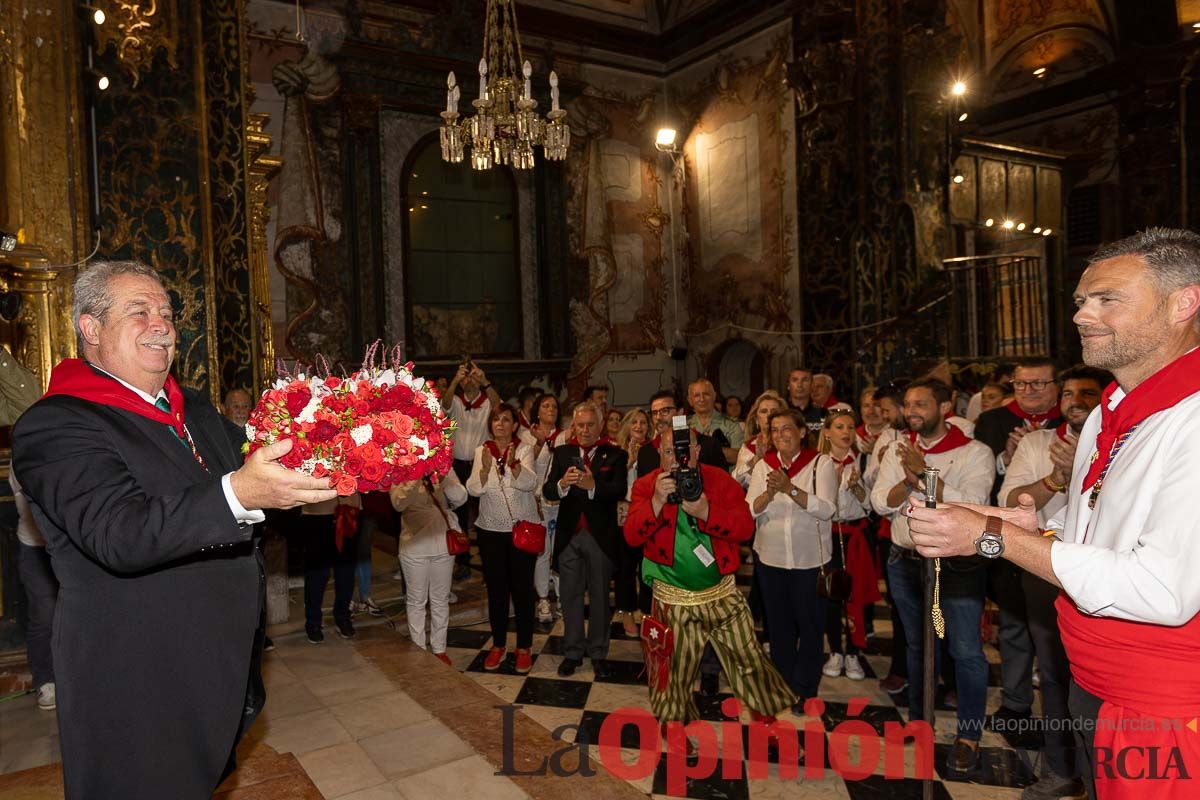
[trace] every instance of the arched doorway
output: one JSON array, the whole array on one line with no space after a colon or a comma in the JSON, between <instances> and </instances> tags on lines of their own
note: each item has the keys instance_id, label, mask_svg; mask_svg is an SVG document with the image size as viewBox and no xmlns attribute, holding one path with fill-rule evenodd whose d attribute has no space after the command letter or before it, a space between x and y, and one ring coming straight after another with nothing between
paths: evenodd
<instances>
[{"instance_id":1,"label":"arched doorway","mask_svg":"<svg viewBox=\"0 0 1200 800\"><path fill-rule=\"evenodd\" d=\"M745 339L738 338L728 340L714 348L708 359L706 372L708 377L716 388L718 395L723 398L734 394L742 399L744 408L765 389L765 356L756 345Z\"/></svg>"}]
</instances>

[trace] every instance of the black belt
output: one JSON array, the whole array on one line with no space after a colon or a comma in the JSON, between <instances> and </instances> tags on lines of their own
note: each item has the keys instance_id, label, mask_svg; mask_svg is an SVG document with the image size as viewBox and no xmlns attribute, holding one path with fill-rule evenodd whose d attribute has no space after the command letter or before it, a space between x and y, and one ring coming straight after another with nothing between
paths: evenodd
<instances>
[{"instance_id":1,"label":"black belt","mask_svg":"<svg viewBox=\"0 0 1200 800\"><path fill-rule=\"evenodd\" d=\"M923 560L923 557L916 551L901 547L893 544L892 551L898 559Z\"/></svg>"}]
</instances>

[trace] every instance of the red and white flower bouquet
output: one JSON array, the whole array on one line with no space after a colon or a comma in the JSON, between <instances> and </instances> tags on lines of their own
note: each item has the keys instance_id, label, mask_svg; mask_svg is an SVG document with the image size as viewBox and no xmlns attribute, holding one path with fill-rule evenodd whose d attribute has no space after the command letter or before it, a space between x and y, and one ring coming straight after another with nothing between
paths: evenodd
<instances>
[{"instance_id":1,"label":"red and white flower bouquet","mask_svg":"<svg viewBox=\"0 0 1200 800\"><path fill-rule=\"evenodd\" d=\"M282 375L263 395L247 421L248 453L283 439L293 439L293 449L279 460L286 467L316 477L329 477L340 495L385 490L396 484L420 479L428 475L444 475L452 465L452 422L446 416L435 388L412 374L413 362L399 362L399 348L394 349L390 365L386 353L377 365L378 341L368 349L361 368L347 377L314 374L314 370Z\"/></svg>"}]
</instances>

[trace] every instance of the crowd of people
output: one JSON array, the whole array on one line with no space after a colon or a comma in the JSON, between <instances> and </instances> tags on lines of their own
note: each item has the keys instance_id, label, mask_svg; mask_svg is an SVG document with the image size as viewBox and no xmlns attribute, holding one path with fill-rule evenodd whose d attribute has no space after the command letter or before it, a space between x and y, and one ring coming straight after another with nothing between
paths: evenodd
<instances>
[{"instance_id":1,"label":"crowd of people","mask_svg":"<svg viewBox=\"0 0 1200 800\"><path fill-rule=\"evenodd\" d=\"M932 658L939 700L958 717L942 774L965 780L978 775L983 730L1012 730L1033 719L1035 675L1041 692L1043 772L1023 797L1189 797L1188 771L1200 766L1200 742L1177 722L1200 716L1194 656L1200 647L1200 553L1190 460L1200 441L1200 235L1156 228L1108 246L1094 256L1073 297L1085 364L1062 369L1046 358L1028 358L994 373L973 397L928 374L866 387L851 404L838 400L831 376L796 366L778 390L722 399L706 378L689 383L685 400L666 388L634 408L612 408L606 386L590 386L575 403L528 387L506 403L477 363L465 359L441 395L455 426L452 472L392 488L386 499L401 517L399 554L410 636L444 661L453 583L470 575L470 534L481 562L493 640L482 667L529 672L535 626L563 619L562 677L589 665L603 677L613 624L642 639L652 711L663 724L699 718L693 687L714 695L722 675L755 719L769 721L817 696L824 676L866 681L863 656L875 647L878 601L886 597L893 643L881 690L906 697L911 720L923 715L924 559L941 559L935 600L945 627ZM83 357L56 365L47 394L15 426L12 480L23 507L22 567L33 596L55 602L53 664L48 663L45 607L30 615L32 671L52 687L38 701L58 705L67 796L204 797L236 766L232 748L265 702L258 663L265 641L261 567L253 533L268 509L301 509L307 638L322 642L322 598L331 572L337 634L353 638L353 611L379 612L370 595L370 538L356 533L367 497L337 497L327 483L281 467L291 442L279 442L242 459L237 445L250 397L227 397L225 419L170 376L175 334L169 299L154 269L132 262L102 262L76 282L74 317ZM993 625L1000 655L1001 702L989 715L984 631ZM752 562L749 598L735 576Z\"/></svg>"}]
</instances>

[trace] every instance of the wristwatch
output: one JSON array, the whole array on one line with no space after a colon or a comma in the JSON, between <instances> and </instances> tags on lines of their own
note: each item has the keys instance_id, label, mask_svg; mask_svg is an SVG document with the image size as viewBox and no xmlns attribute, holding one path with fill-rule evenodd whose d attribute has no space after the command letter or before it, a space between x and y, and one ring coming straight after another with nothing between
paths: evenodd
<instances>
[{"instance_id":1,"label":"wristwatch","mask_svg":"<svg viewBox=\"0 0 1200 800\"><path fill-rule=\"evenodd\" d=\"M985 530L974 542L975 550L980 556L990 559L1000 558L1004 551L1004 542L1001 534L1003 522L1000 517L986 516Z\"/></svg>"},{"instance_id":2,"label":"wristwatch","mask_svg":"<svg viewBox=\"0 0 1200 800\"><path fill-rule=\"evenodd\" d=\"M793 498L797 497L800 491L797 487L793 486L789 492L789 496Z\"/></svg>"}]
</instances>

